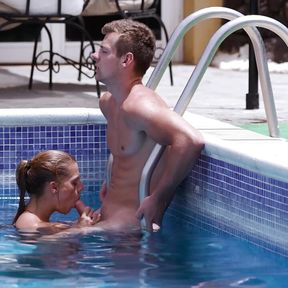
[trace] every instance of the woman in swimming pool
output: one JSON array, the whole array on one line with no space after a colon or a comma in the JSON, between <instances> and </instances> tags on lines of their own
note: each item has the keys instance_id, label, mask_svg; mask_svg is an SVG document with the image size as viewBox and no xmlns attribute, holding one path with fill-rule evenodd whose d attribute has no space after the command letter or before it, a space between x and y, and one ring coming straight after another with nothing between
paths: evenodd
<instances>
[{"instance_id":1,"label":"woman in swimming pool","mask_svg":"<svg viewBox=\"0 0 288 288\"><path fill-rule=\"evenodd\" d=\"M56 222L56 223L49 222L50 217L55 211L66 214L75 206L80 216L77 222L73 226L87 226L95 224L100 219L100 214L85 205L80 199L80 193L84 187L81 181L78 165L74 157L65 152L56 150L48 150L40 152L29 161L23 160L18 164L16 172L16 179L20 194L19 207L13 222L16 228L23 230L40 230L41 228L53 233L71 227L71 225ZM26 205L25 198L26 191L29 196L29 200Z\"/></svg>"}]
</instances>

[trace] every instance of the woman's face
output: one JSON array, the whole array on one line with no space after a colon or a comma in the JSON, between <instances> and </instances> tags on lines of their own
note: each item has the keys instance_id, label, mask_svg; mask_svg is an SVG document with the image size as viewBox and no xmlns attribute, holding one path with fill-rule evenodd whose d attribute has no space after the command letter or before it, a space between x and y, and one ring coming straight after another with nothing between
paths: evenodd
<instances>
[{"instance_id":1,"label":"woman's face","mask_svg":"<svg viewBox=\"0 0 288 288\"><path fill-rule=\"evenodd\" d=\"M80 193L84 188L84 186L82 182L81 182L79 170L78 166L76 162L73 162L68 164L68 171L69 175L61 180L58 187L58 200L59 198L58 205L58 212L65 214L67 214L71 209L75 207L76 202L80 199Z\"/></svg>"}]
</instances>

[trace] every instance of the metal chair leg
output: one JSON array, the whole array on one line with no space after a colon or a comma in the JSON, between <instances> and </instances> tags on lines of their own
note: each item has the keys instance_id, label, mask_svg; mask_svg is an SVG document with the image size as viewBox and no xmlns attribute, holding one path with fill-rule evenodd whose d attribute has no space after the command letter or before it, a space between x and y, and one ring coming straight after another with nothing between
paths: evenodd
<instances>
[{"instance_id":1,"label":"metal chair leg","mask_svg":"<svg viewBox=\"0 0 288 288\"><path fill-rule=\"evenodd\" d=\"M34 41L34 45L32 57L32 62L31 66L29 82L28 87L29 90L33 89L32 88L33 82L34 70L36 63L37 59L36 55L38 44L39 39L41 32L43 28L43 26L42 25L38 32Z\"/></svg>"}]
</instances>

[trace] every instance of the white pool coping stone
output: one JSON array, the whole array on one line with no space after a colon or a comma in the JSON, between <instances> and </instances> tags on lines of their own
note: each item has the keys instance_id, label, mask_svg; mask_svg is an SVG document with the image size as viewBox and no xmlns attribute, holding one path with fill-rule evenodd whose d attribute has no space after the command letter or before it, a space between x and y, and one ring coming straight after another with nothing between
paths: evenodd
<instances>
[{"instance_id":1,"label":"white pool coping stone","mask_svg":"<svg viewBox=\"0 0 288 288\"><path fill-rule=\"evenodd\" d=\"M216 120L186 112L183 117L196 128L200 130L205 138L205 146L203 153L209 156L247 169L272 178L287 182L288 168L288 141L282 139L269 137ZM1 109L0 118L0 126L23 126L46 125L91 124L99 123L104 125L106 122L102 114L98 108L28 108L24 109Z\"/></svg>"}]
</instances>

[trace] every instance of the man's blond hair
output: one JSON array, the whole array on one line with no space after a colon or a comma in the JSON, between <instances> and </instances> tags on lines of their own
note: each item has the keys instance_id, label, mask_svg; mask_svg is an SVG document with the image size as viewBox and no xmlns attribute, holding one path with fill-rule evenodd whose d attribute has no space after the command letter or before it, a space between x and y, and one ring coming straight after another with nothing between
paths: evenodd
<instances>
[{"instance_id":1,"label":"man's blond hair","mask_svg":"<svg viewBox=\"0 0 288 288\"><path fill-rule=\"evenodd\" d=\"M155 37L152 31L144 24L137 21L132 20L128 19L123 19L119 20L116 20L106 24L102 27L102 32L104 35L115 32L121 34L116 44L117 56L120 57L129 52L133 53L136 65L135 66L135 72L140 75L143 76L151 64L154 56L155 50Z\"/></svg>"}]
</instances>

